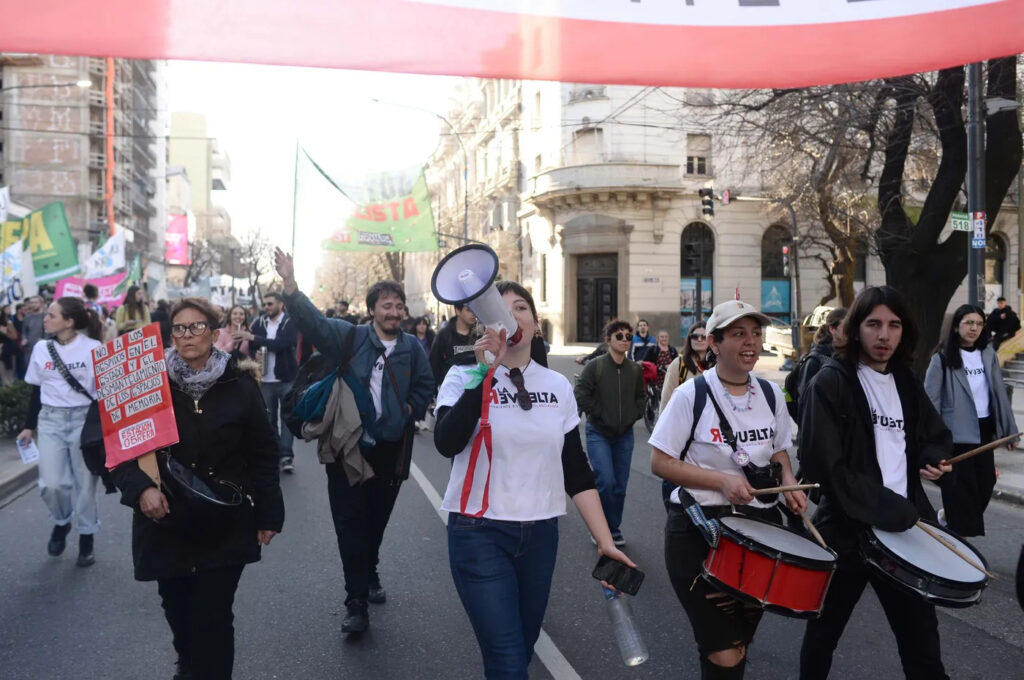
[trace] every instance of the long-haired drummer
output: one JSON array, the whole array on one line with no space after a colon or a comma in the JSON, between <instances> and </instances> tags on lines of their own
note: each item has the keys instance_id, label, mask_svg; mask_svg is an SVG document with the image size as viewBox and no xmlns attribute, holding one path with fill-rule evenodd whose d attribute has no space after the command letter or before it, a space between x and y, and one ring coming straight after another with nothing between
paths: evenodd
<instances>
[{"instance_id":1,"label":"long-haired drummer","mask_svg":"<svg viewBox=\"0 0 1024 680\"><path fill-rule=\"evenodd\" d=\"M822 485L822 499L814 518L829 546L838 553L838 563L820 618L808 622L800 655L801 680L827 678L834 652L848 619L869 581L884 609L896 639L906 678L948 679L941 661L935 605L902 592L863 562L858 541L870 526L890 533L910 530L920 518L935 520L935 513L924 492L921 478L935 480L952 468L945 461L953 447L950 434L910 368L918 333L907 303L895 289L885 286L866 288L855 299L836 342L835 361L827 362L801 397L800 458L803 472Z\"/></svg>"},{"instance_id":2,"label":"long-haired drummer","mask_svg":"<svg viewBox=\"0 0 1024 680\"><path fill-rule=\"evenodd\" d=\"M653 473L677 486L671 493L665 537L665 560L672 585L689 618L698 647L703 679L743 678L748 648L764 610L726 595L698 577L710 543L716 542L716 518L738 511L742 514L780 524L779 496L753 496L754 489L796 484L786 449L792 445L791 424L780 388L751 374L761 351L763 326L771 320L743 301L728 301L715 306L705 329L718 364L675 390L650 439ZM786 492L785 501L792 510L800 512L807 507L803 492Z\"/></svg>"}]
</instances>

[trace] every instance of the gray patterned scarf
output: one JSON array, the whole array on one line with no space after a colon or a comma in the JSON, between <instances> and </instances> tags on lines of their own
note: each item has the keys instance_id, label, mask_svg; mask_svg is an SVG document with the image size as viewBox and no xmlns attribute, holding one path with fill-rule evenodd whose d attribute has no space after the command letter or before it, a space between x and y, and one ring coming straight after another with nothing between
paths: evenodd
<instances>
[{"instance_id":1,"label":"gray patterned scarf","mask_svg":"<svg viewBox=\"0 0 1024 680\"><path fill-rule=\"evenodd\" d=\"M199 370L192 368L177 352L174 348L166 349L165 356L169 379L189 395L193 400L198 401L224 373L230 358L229 354L215 347L211 347L211 354L203 368Z\"/></svg>"}]
</instances>

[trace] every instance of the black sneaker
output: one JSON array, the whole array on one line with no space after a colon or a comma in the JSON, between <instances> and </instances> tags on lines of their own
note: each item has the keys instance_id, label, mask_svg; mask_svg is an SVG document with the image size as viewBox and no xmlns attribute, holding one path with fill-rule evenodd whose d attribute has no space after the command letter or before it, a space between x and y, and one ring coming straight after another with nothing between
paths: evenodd
<instances>
[{"instance_id":1,"label":"black sneaker","mask_svg":"<svg viewBox=\"0 0 1024 680\"><path fill-rule=\"evenodd\" d=\"M626 542L621 532L617 530L612 532L611 533L613 540L614 545L617 547L622 547L626 545Z\"/></svg>"},{"instance_id":2,"label":"black sneaker","mask_svg":"<svg viewBox=\"0 0 1024 680\"><path fill-rule=\"evenodd\" d=\"M290 457L286 458L282 458L280 464L280 471L290 474L294 473L295 467L294 468L293 458Z\"/></svg>"},{"instance_id":3,"label":"black sneaker","mask_svg":"<svg viewBox=\"0 0 1024 680\"><path fill-rule=\"evenodd\" d=\"M345 605L347 613L343 621L341 629L343 633L350 633L357 634L365 632L368 628L369 624L368 615L368 606L365 601L355 600Z\"/></svg>"},{"instance_id":4,"label":"black sneaker","mask_svg":"<svg viewBox=\"0 0 1024 680\"><path fill-rule=\"evenodd\" d=\"M66 539L71 528L70 523L66 525L54 525L50 539L47 546L47 550L50 555L55 557L61 555L64 551L66 547Z\"/></svg>"},{"instance_id":5,"label":"black sneaker","mask_svg":"<svg viewBox=\"0 0 1024 680\"><path fill-rule=\"evenodd\" d=\"M385 603L387 598L386 592L379 583L378 584L370 586L368 592L368 602L376 604L381 604Z\"/></svg>"},{"instance_id":6,"label":"black sneaker","mask_svg":"<svg viewBox=\"0 0 1024 680\"><path fill-rule=\"evenodd\" d=\"M76 565L80 567L87 567L95 564L94 545L93 535L79 535L79 553L77 558Z\"/></svg>"}]
</instances>

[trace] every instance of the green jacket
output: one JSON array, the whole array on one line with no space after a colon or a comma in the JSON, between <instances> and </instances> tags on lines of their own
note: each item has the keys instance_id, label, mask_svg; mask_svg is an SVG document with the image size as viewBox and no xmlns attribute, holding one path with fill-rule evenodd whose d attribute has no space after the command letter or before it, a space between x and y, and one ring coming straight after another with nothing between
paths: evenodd
<instances>
[{"instance_id":1,"label":"green jacket","mask_svg":"<svg viewBox=\"0 0 1024 680\"><path fill-rule=\"evenodd\" d=\"M574 393L580 411L587 414L589 424L607 437L618 437L629 431L635 422L642 417L645 397L642 367L625 357L621 365L615 363L609 352L587 363L575 386Z\"/></svg>"}]
</instances>

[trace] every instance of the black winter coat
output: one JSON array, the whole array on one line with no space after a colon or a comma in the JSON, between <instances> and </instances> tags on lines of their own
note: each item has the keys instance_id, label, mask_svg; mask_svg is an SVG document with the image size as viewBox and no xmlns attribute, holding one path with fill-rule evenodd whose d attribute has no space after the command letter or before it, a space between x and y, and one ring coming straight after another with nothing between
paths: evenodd
<instances>
[{"instance_id":1,"label":"black winter coat","mask_svg":"<svg viewBox=\"0 0 1024 680\"><path fill-rule=\"evenodd\" d=\"M870 408L854 367L828 358L801 398L800 442L799 453L802 473L811 481L821 483L823 497L814 518L816 524L841 523L851 530L838 532L855 539L860 529L871 526L888 531L905 531L920 518L935 520L935 513L924 491L919 472L926 464L936 465L952 453L952 437L925 393L921 383L908 368L897 366L892 369L903 410L907 461L907 498L884 486L877 458Z\"/></svg>"},{"instance_id":2,"label":"black winter coat","mask_svg":"<svg viewBox=\"0 0 1024 680\"><path fill-rule=\"evenodd\" d=\"M112 470L116 484L122 493L121 503L133 508L132 548L136 579L141 581L186 576L201 570L257 562L260 558L260 546L257 540L257 530L281 531L284 518L284 508L278 473L278 447L257 382L251 374L241 372L233 359L219 380L196 402L172 382L171 391L180 442L170 447L170 454L186 466L215 478L235 482L252 497L254 507L241 515L237 528L219 545L212 547L197 544L170 529L161 527L144 516L139 509L139 499L143 491L155 485L133 459Z\"/></svg>"}]
</instances>

